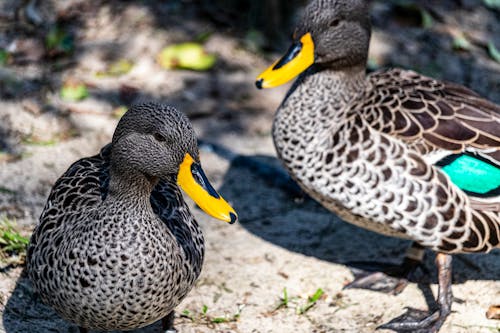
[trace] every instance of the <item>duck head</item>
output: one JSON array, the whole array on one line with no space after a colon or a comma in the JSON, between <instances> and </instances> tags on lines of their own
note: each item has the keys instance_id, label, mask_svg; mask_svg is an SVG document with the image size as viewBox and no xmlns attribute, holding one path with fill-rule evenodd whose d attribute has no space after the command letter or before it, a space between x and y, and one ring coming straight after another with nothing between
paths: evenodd
<instances>
[{"instance_id":1,"label":"duck head","mask_svg":"<svg viewBox=\"0 0 500 333\"><path fill-rule=\"evenodd\" d=\"M275 87L287 82L306 70L314 64L319 70L323 69L340 70L357 66L364 66L367 60L371 29L370 17L367 0L313 0L305 9L304 14L294 32L292 44L284 56L274 63L257 77L256 85L259 89Z\"/></svg>"},{"instance_id":2,"label":"duck head","mask_svg":"<svg viewBox=\"0 0 500 333\"><path fill-rule=\"evenodd\" d=\"M237 219L237 215L233 208L223 199L210 183L201 167L196 137L191 124L186 116L172 107L154 103L148 103L134 106L127 111L120 120L113 136L111 155L112 168L123 174L141 173L148 179L154 180L163 179L177 179L178 184L196 203L203 210L208 214L216 218L233 224Z\"/></svg>"}]
</instances>

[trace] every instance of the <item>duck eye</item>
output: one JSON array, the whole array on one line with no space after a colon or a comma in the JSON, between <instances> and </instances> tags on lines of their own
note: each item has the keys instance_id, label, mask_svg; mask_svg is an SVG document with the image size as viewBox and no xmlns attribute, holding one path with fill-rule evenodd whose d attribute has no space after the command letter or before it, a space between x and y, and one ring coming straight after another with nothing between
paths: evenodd
<instances>
[{"instance_id":1,"label":"duck eye","mask_svg":"<svg viewBox=\"0 0 500 333\"><path fill-rule=\"evenodd\" d=\"M331 27L335 27L339 25L340 24L340 20L338 19L334 19L330 22L329 26Z\"/></svg>"},{"instance_id":2,"label":"duck eye","mask_svg":"<svg viewBox=\"0 0 500 333\"><path fill-rule=\"evenodd\" d=\"M162 134L158 133L154 133L154 135L153 135L156 140L160 142L162 142L166 141L165 135L164 137Z\"/></svg>"}]
</instances>

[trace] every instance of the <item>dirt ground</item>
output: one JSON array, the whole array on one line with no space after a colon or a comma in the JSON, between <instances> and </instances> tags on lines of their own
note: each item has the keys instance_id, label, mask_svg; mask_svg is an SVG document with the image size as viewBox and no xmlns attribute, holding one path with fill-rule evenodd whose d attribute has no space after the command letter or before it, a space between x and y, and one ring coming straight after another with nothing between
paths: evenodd
<instances>
[{"instance_id":1,"label":"dirt ground","mask_svg":"<svg viewBox=\"0 0 500 333\"><path fill-rule=\"evenodd\" d=\"M203 272L194 289L177 309L176 326L179 332L240 332L244 333L317 332L373 332L376 327L403 313L406 306L427 310L437 292L433 253L428 252L425 265L432 274L428 282L412 283L398 296L360 290L343 290L343 286L354 278L345 263L352 261L400 261L409 243L405 241L381 236L349 225L304 196L287 177L276 158L270 133L273 114L288 87L258 92L254 87L253 80L279 53L264 54L259 49L259 40L244 34L232 20L222 28L197 7L198 1L84 1L44 2L34 7L42 21L34 25L29 1L4 0L0 5L0 48L13 50L12 57L0 71L0 216L14 221L28 235L36 223L51 186L74 160L93 154L109 141L117 121L116 113L119 108L143 100L155 100L176 106L190 117L201 140L201 160L208 177L239 213L240 223L230 225L213 220L193 206L193 211L204 230L207 248ZM474 0L425 2L422 9L378 1L373 2L374 32L370 56L370 67L400 66L467 85L495 102L500 103L500 64L494 60L488 50L489 42L500 49L500 12ZM485 312L490 304L500 304L500 254L498 250L486 255L456 255L453 262L454 296L453 311L440 332L457 333L500 332L500 321L486 319ZM76 326L61 319L38 299L22 272L23 266L7 266L0 269L0 332L78 332ZM154 59L163 46L173 43L194 40L208 31L205 49L217 55L217 64L208 72L163 70ZM47 55L41 34L55 24L61 25L74 36L74 51L66 56ZM58 96L61 85L68 80L85 83L89 88L89 97L79 102L69 102ZM96 74L123 57L134 63L130 72L115 76ZM465 49L456 49L457 36L466 36L471 44ZM133 332L160 332L160 324L156 324ZM314 304L308 301L319 289L324 293Z\"/></svg>"}]
</instances>

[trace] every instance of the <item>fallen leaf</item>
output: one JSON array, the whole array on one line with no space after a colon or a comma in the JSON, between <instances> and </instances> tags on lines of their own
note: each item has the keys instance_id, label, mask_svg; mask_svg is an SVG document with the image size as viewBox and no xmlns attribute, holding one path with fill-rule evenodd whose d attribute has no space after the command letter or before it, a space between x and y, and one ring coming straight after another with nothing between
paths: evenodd
<instances>
[{"instance_id":1,"label":"fallen leaf","mask_svg":"<svg viewBox=\"0 0 500 333\"><path fill-rule=\"evenodd\" d=\"M49 51L49 55L53 56L63 54L68 54L72 52L74 48L73 38L70 34L58 27L52 27L47 34L45 38L45 45L48 51Z\"/></svg>"},{"instance_id":2,"label":"fallen leaf","mask_svg":"<svg viewBox=\"0 0 500 333\"><path fill-rule=\"evenodd\" d=\"M124 59L120 59L110 64L108 68L104 71L97 72L96 75L97 77L118 76L126 74L132 69L134 65L130 60Z\"/></svg>"},{"instance_id":3,"label":"fallen leaf","mask_svg":"<svg viewBox=\"0 0 500 333\"><path fill-rule=\"evenodd\" d=\"M0 66L6 66L9 60L9 54L6 50L2 49L0 49Z\"/></svg>"},{"instance_id":4,"label":"fallen leaf","mask_svg":"<svg viewBox=\"0 0 500 333\"><path fill-rule=\"evenodd\" d=\"M491 58L497 62L499 62L500 64L500 51L497 49L492 41L491 40L488 44L488 51Z\"/></svg>"},{"instance_id":5,"label":"fallen leaf","mask_svg":"<svg viewBox=\"0 0 500 333\"><path fill-rule=\"evenodd\" d=\"M88 90L85 84L81 83L70 82L66 82L63 86L60 91L60 95L62 99L69 101L78 101L84 99L89 96Z\"/></svg>"},{"instance_id":6,"label":"fallen leaf","mask_svg":"<svg viewBox=\"0 0 500 333\"><path fill-rule=\"evenodd\" d=\"M500 305L491 305L488 310L486 314L486 317L489 319L500 319Z\"/></svg>"},{"instance_id":7,"label":"fallen leaf","mask_svg":"<svg viewBox=\"0 0 500 333\"><path fill-rule=\"evenodd\" d=\"M484 3L487 7L496 9L500 9L500 0L483 0Z\"/></svg>"},{"instance_id":8,"label":"fallen leaf","mask_svg":"<svg viewBox=\"0 0 500 333\"><path fill-rule=\"evenodd\" d=\"M202 45L195 43L183 43L181 44L172 45L162 49L157 58L158 63L165 69L187 69L201 71L208 70L214 66L216 59L214 55L206 53Z\"/></svg>"},{"instance_id":9,"label":"fallen leaf","mask_svg":"<svg viewBox=\"0 0 500 333\"><path fill-rule=\"evenodd\" d=\"M466 37L463 32L459 32L454 36L453 41L453 43L452 44L454 49L459 50L463 50L467 51L471 49L471 45L472 46L470 42Z\"/></svg>"},{"instance_id":10,"label":"fallen leaf","mask_svg":"<svg viewBox=\"0 0 500 333\"><path fill-rule=\"evenodd\" d=\"M116 108L115 108L112 112L113 117L119 119L123 116L128 109L126 106L120 106Z\"/></svg>"},{"instance_id":11,"label":"fallen leaf","mask_svg":"<svg viewBox=\"0 0 500 333\"><path fill-rule=\"evenodd\" d=\"M420 13L422 20L422 27L426 29L428 29L432 27L434 23L434 20L431 15L426 9L420 8Z\"/></svg>"}]
</instances>

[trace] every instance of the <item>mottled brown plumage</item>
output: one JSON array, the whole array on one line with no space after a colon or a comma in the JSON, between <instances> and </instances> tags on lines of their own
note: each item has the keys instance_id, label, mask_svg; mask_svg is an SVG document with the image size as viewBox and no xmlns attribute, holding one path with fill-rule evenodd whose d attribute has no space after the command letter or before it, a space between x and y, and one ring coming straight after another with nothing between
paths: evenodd
<instances>
[{"instance_id":1,"label":"mottled brown plumage","mask_svg":"<svg viewBox=\"0 0 500 333\"><path fill-rule=\"evenodd\" d=\"M492 136L488 121L499 123L498 107L485 101L473 103L479 97L469 101L455 88L448 90L447 85L409 71L398 70L376 73L367 77L357 68L357 73L324 70L302 76L279 108L275 121L273 133L278 153L291 173L310 195L350 222L381 233L412 239L427 247L444 252L486 252L498 246L499 213L490 209L497 206L498 198L472 198L454 185L440 169L428 161L435 157L469 150L486 157L500 146L500 138ZM466 103L475 115L474 120L458 115ZM476 141L482 137L488 137L495 145L480 146Z\"/></svg>"},{"instance_id":2,"label":"mottled brown plumage","mask_svg":"<svg viewBox=\"0 0 500 333\"><path fill-rule=\"evenodd\" d=\"M462 152L469 148L486 153L488 149L498 151L500 144L499 130L500 126L500 106L483 99L474 92L464 87L455 84L438 81L408 70L394 69L389 71L383 71L372 74L368 77L370 87L366 89L363 103L352 108L354 113L359 109L372 128L399 138L424 155L432 151L443 149L454 152Z\"/></svg>"}]
</instances>

